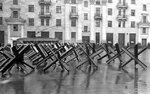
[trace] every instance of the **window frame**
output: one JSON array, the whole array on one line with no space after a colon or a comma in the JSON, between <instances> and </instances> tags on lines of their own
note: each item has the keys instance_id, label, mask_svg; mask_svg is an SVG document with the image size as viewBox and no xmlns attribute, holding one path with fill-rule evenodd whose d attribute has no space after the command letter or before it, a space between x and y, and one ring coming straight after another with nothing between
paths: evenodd
<instances>
[{"instance_id":1,"label":"window frame","mask_svg":"<svg viewBox=\"0 0 150 94\"><path fill-rule=\"evenodd\" d=\"M34 5L28 5L29 10L27 11L30 12L34 12Z\"/></svg>"},{"instance_id":2,"label":"window frame","mask_svg":"<svg viewBox=\"0 0 150 94\"><path fill-rule=\"evenodd\" d=\"M95 27L100 27L101 23L100 25L100 20L95 20Z\"/></svg>"},{"instance_id":3,"label":"window frame","mask_svg":"<svg viewBox=\"0 0 150 94\"><path fill-rule=\"evenodd\" d=\"M49 13L49 5L46 5L46 13Z\"/></svg>"},{"instance_id":4,"label":"window frame","mask_svg":"<svg viewBox=\"0 0 150 94\"><path fill-rule=\"evenodd\" d=\"M56 6L56 13L61 13L61 6Z\"/></svg>"},{"instance_id":5,"label":"window frame","mask_svg":"<svg viewBox=\"0 0 150 94\"><path fill-rule=\"evenodd\" d=\"M135 16L135 10L134 9L131 9L131 16ZM134 14L133 14L134 13ZM132 14L133 14L133 15Z\"/></svg>"},{"instance_id":6,"label":"window frame","mask_svg":"<svg viewBox=\"0 0 150 94\"><path fill-rule=\"evenodd\" d=\"M135 28L135 21L131 21L131 28Z\"/></svg>"},{"instance_id":7,"label":"window frame","mask_svg":"<svg viewBox=\"0 0 150 94\"><path fill-rule=\"evenodd\" d=\"M61 19L56 19L56 25L57 27L61 26Z\"/></svg>"},{"instance_id":8,"label":"window frame","mask_svg":"<svg viewBox=\"0 0 150 94\"><path fill-rule=\"evenodd\" d=\"M122 26L124 29L126 26L126 21L121 22L123 23Z\"/></svg>"},{"instance_id":9,"label":"window frame","mask_svg":"<svg viewBox=\"0 0 150 94\"><path fill-rule=\"evenodd\" d=\"M28 21L29 19L29 24L27 25L31 26L34 26L34 18L29 18Z\"/></svg>"},{"instance_id":10,"label":"window frame","mask_svg":"<svg viewBox=\"0 0 150 94\"><path fill-rule=\"evenodd\" d=\"M19 11L15 10L11 11L13 12L13 18L19 18ZM14 14L15 11L17 14ZM17 16L16 17L16 15L17 15Z\"/></svg>"},{"instance_id":11,"label":"window frame","mask_svg":"<svg viewBox=\"0 0 150 94\"><path fill-rule=\"evenodd\" d=\"M27 31L27 38L35 38L36 36L36 32L34 31ZM30 36L30 34L31 34L31 35Z\"/></svg>"},{"instance_id":12,"label":"window frame","mask_svg":"<svg viewBox=\"0 0 150 94\"><path fill-rule=\"evenodd\" d=\"M112 3L112 0L108 0L108 3Z\"/></svg>"},{"instance_id":13,"label":"window frame","mask_svg":"<svg viewBox=\"0 0 150 94\"><path fill-rule=\"evenodd\" d=\"M19 25L17 24L13 24L13 30L14 31L16 32L19 31ZM14 28L15 27L16 25L16 28Z\"/></svg>"},{"instance_id":14,"label":"window frame","mask_svg":"<svg viewBox=\"0 0 150 94\"><path fill-rule=\"evenodd\" d=\"M88 7L88 1L84 1L84 7Z\"/></svg>"},{"instance_id":15,"label":"window frame","mask_svg":"<svg viewBox=\"0 0 150 94\"><path fill-rule=\"evenodd\" d=\"M88 20L88 13L84 13L84 20Z\"/></svg>"},{"instance_id":16,"label":"window frame","mask_svg":"<svg viewBox=\"0 0 150 94\"><path fill-rule=\"evenodd\" d=\"M76 39L76 32L71 32L71 39Z\"/></svg>"},{"instance_id":17,"label":"window frame","mask_svg":"<svg viewBox=\"0 0 150 94\"><path fill-rule=\"evenodd\" d=\"M122 22L120 21L118 21L118 27L121 28L121 26Z\"/></svg>"},{"instance_id":18,"label":"window frame","mask_svg":"<svg viewBox=\"0 0 150 94\"><path fill-rule=\"evenodd\" d=\"M71 19L71 27L76 27L77 26L76 23L77 25L76 19Z\"/></svg>"},{"instance_id":19,"label":"window frame","mask_svg":"<svg viewBox=\"0 0 150 94\"><path fill-rule=\"evenodd\" d=\"M145 4L143 4L143 11L147 11L147 5Z\"/></svg>"},{"instance_id":20,"label":"window frame","mask_svg":"<svg viewBox=\"0 0 150 94\"><path fill-rule=\"evenodd\" d=\"M18 5L18 0L13 0L13 5Z\"/></svg>"},{"instance_id":21,"label":"window frame","mask_svg":"<svg viewBox=\"0 0 150 94\"><path fill-rule=\"evenodd\" d=\"M44 13L44 5L41 5L41 13Z\"/></svg>"},{"instance_id":22,"label":"window frame","mask_svg":"<svg viewBox=\"0 0 150 94\"><path fill-rule=\"evenodd\" d=\"M76 4L78 2L75 0L71 0L71 4Z\"/></svg>"},{"instance_id":23,"label":"window frame","mask_svg":"<svg viewBox=\"0 0 150 94\"><path fill-rule=\"evenodd\" d=\"M0 3L0 11L3 11L3 3Z\"/></svg>"},{"instance_id":24,"label":"window frame","mask_svg":"<svg viewBox=\"0 0 150 94\"><path fill-rule=\"evenodd\" d=\"M131 0L131 4L136 4L136 1L135 0Z\"/></svg>"},{"instance_id":25,"label":"window frame","mask_svg":"<svg viewBox=\"0 0 150 94\"><path fill-rule=\"evenodd\" d=\"M76 6L71 6L71 13L77 13L77 9Z\"/></svg>"},{"instance_id":26,"label":"window frame","mask_svg":"<svg viewBox=\"0 0 150 94\"><path fill-rule=\"evenodd\" d=\"M97 6L95 10L97 14L100 14L100 8L98 7Z\"/></svg>"},{"instance_id":27,"label":"window frame","mask_svg":"<svg viewBox=\"0 0 150 94\"><path fill-rule=\"evenodd\" d=\"M147 21L147 16L144 16L143 14L142 19L143 23L146 23Z\"/></svg>"},{"instance_id":28,"label":"window frame","mask_svg":"<svg viewBox=\"0 0 150 94\"><path fill-rule=\"evenodd\" d=\"M3 17L0 17L0 25L3 25Z\"/></svg>"},{"instance_id":29,"label":"window frame","mask_svg":"<svg viewBox=\"0 0 150 94\"><path fill-rule=\"evenodd\" d=\"M108 23L108 27L112 27L112 21L109 20Z\"/></svg>"},{"instance_id":30,"label":"window frame","mask_svg":"<svg viewBox=\"0 0 150 94\"><path fill-rule=\"evenodd\" d=\"M142 34L147 34L147 29L148 28L144 27L142 29Z\"/></svg>"},{"instance_id":31,"label":"window frame","mask_svg":"<svg viewBox=\"0 0 150 94\"><path fill-rule=\"evenodd\" d=\"M41 26L42 26L46 25L43 23L45 22L43 17L41 20Z\"/></svg>"},{"instance_id":32,"label":"window frame","mask_svg":"<svg viewBox=\"0 0 150 94\"><path fill-rule=\"evenodd\" d=\"M84 26L84 32L88 32L88 26Z\"/></svg>"},{"instance_id":33,"label":"window frame","mask_svg":"<svg viewBox=\"0 0 150 94\"><path fill-rule=\"evenodd\" d=\"M46 19L46 26L47 26L51 25L48 23L50 23L50 19Z\"/></svg>"},{"instance_id":34,"label":"window frame","mask_svg":"<svg viewBox=\"0 0 150 94\"><path fill-rule=\"evenodd\" d=\"M96 5L100 5L100 3L101 5L100 0L96 0L95 3Z\"/></svg>"},{"instance_id":35,"label":"window frame","mask_svg":"<svg viewBox=\"0 0 150 94\"><path fill-rule=\"evenodd\" d=\"M108 8L108 15L112 15L112 10L113 12L112 8Z\"/></svg>"},{"instance_id":36,"label":"window frame","mask_svg":"<svg viewBox=\"0 0 150 94\"><path fill-rule=\"evenodd\" d=\"M118 11L118 16L121 16L122 12L120 8Z\"/></svg>"}]
</instances>

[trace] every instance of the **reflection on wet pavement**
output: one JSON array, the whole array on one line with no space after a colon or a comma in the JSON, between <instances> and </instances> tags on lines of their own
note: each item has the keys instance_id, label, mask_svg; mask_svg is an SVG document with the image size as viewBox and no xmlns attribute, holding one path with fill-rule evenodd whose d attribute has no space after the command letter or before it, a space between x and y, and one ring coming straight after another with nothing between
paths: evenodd
<instances>
[{"instance_id":1,"label":"reflection on wet pavement","mask_svg":"<svg viewBox=\"0 0 150 94\"><path fill-rule=\"evenodd\" d=\"M52 72L51 72L44 74L39 73L35 71L34 73L27 76L24 76L18 73L18 74L11 76L13 77L4 78L6 79L2 78L0 80L0 94L134 94L134 73L132 68L133 68L134 63L132 64L131 62L130 66L126 66L126 70L118 71L104 64L100 64L98 67L98 70L95 71L92 67L87 66L86 71L83 71L83 69L79 70L72 67L72 68L69 74L65 72L63 72L59 70ZM138 89L139 93L137 94L148 94L146 89L149 82L148 77L146 76L148 72L147 71L143 71L139 67L140 72L139 73L139 79L138 83L139 87ZM144 62L148 65L150 61L149 54L149 50L143 53L139 56L140 60ZM124 58L128 58L130 57L126 57ZM148 70L150 69L149 67Z\"/></svg>"}]
</instances>

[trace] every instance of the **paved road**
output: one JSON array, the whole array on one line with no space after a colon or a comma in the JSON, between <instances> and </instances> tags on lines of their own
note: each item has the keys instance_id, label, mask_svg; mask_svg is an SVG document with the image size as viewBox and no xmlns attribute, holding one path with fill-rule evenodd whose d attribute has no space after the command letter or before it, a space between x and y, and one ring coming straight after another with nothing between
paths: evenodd
<instances>
[{"instance_id":1,"label":"paved road","mask_svg":"<svg viewBox=\"0 0 150 94\"><path fill-rule=\"evenodd\" d=\"M89 72L88 68L87 67L86 71L78 70L74 70L73 64L72 66L71 71L68 75L66 72L62 72L58 70L54 72L45 74L41 74L35 71L34 73L25 77L22 75L18 73L15 74L11 77L3 79L1 77L0 82L0 94L134 94L134 71L133 73L134 62L133 62L126 66L126 70L130 73L129 74L124 71L118 71L104 64L100 64L98 70L93 72ZM140 60L144 62L144 63L148 65L148 69L146 71L142 71L142 68L139 67L139 79L138 83L139 87L138 90L138 94L150 94L150 71L149 73L150 67L150 50L147 50L139 56ZM127 61L129 57L125 55L124 57Z\"/></svg>"}]
</instances>

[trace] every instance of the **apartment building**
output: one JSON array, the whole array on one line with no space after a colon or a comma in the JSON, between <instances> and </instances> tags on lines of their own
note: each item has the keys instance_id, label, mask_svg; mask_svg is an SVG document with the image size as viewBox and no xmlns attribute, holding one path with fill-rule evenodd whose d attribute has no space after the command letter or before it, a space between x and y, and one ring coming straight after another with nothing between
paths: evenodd
<instances>
[{"instance_id":1,"label":"apartment building","mask_svg":"<svg viewBox=\"0 0 150 94\"><path fill-rule=\"evenodd\" d=\"M136 43L140 43L144 46L150 43L150 36L149 32L150 28L150 14L149 16L150 10L150 0L1 0L0 3L0 43L8 44L7 43L13 44L16 39L20 38L29 37L27 38L35 37L54 38L58 38L62 42L83 42L100 43L104 43L106 42L112 45L118 43L123 46L128 44L132 46L136 44Z\"/></svg>"}]
</instances>

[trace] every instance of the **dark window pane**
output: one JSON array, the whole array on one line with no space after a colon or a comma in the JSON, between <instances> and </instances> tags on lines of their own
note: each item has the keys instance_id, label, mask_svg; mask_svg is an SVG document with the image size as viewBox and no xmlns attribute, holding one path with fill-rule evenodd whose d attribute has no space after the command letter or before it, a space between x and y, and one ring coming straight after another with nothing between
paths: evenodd
<instances>
[{"instance_id":1,"label":"dark window pane","mask_svg":"<svg viewBox=\"0 0 150 94\"><path fill-rule=\"evenodd\" d=\"M36 33L34 32L36 31L27 31L27 38L35 38Z\"/></svg>"},{"instance_id":2,"label":"dark window pane","mask_svg":"<svg viewBox=\"0 0 150 94\"><path fill-rule=\"evenodd\" d=\"M41 32L41 37L44 38L49 38L49 32Z\"/></svg>"},{"instance_id":3,"label":"dark window pane","mask_svg":"<svg viewBox=\"0 0 150 94\"><path fill-rule=\"evenodd\" d=\"M58 38L59 40L63 40L63 33L61 32L55 32L55 38Z\"/></svg>"}]
</instances>

